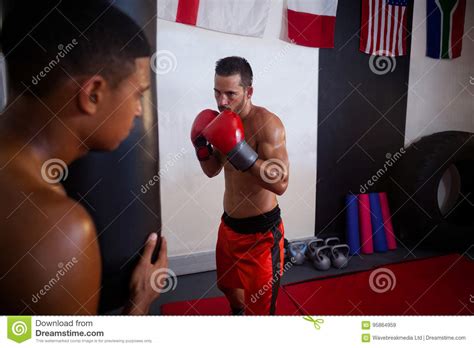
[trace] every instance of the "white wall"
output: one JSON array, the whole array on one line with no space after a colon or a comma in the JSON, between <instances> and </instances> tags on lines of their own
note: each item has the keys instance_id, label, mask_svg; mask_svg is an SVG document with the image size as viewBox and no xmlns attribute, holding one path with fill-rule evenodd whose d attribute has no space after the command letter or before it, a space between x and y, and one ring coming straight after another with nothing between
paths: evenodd
<instances>
[{"instance_id":1,"label":"white wall","mask_svg":"<svg viewBox=\"0 0 474 348\"><path fill-rule=\"evenodd\" d=\"M158 20L158 102L161 179L161 194L163 226L163 233L168 239L170 257L214 251L218 226L223 210L222 204L224 184L223 174L210 180L202 173L189 138L190 127L197 113L203 108L216 108L213 94L214 63L220 58L231 55L238 55L247 58L254 71L254 104L263 106L275 113L282 119L287 131L287 144L290 161L290 181L288 191L279 199L288 240L314 235L315 206L317 123L318 50L289 44L279 39L284 29L283 0L272 1L272 7L265 35L263 39L224 34L166 21Z\"/></svg>"},{"instance_id":2,"label":"white wall","mask_svg":"<svg viewBox=\"0 0 474 348\"><path fill-rule=\"evenodd\" d=\"M453 60L438 60L426 57L426 0L416 0L414 9L412 42L410 68L405 143L408 144L414 141L419 137L441 131L454 130L474 132L474 1L467 0L466 15L464 29L463 48L461 57Z\"/></svg>"}]
</instances>

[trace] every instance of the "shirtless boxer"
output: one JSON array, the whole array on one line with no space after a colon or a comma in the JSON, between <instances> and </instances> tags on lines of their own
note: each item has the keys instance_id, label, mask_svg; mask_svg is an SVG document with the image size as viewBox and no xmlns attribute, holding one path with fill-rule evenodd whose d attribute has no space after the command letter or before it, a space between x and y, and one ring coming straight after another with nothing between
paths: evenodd
<instances>
[{"instance_id":1,"label":"shirtless boxer","mask_svg":"<svg viewBox=\"0 0 474 348\"><path fill-rule=\"evenodd\" d=\"M198 115L193 125L191 135L202 170L209 178L219 174L223 167L225 178L224 211L219 229L216 249L217 283L228 299L233 314L274 314L284 256L283 251L284 229L276 196L284 193L288 185L289 165L285 141L285 129L280 119L265 108L253 105L251 99L253 92L252 82L253 76L250 65L243 57L226 57L217 62L215 72L214 91L219 111L205 110Z\"/></svg>"},{"instance_id":2,"label":"shirtless boxer","mask_svg":"<svg viewBox=\"0 0 474 348\"><path fill-rule=\"evenodd\" d=\"M91 217L79 203L69 198L61 184L49 183L42 174L43 163L51 159L59 159L68 164L91 150L114 150L127 137L136 116L142 113L141 96L150 84L149 63L150 49L139 26L117 9L99 0L61 0L57 8L47 7L48 1L29 2L27 11L19 7L8 14L3 26L2 45L7 62L10 92L9 103L0 118L0 314L97 314L100 290L101 260L95 227ZM127 314L148 314L150 304L160 295L151 286L150 277L155 270L167 267L166 243L163 239L159 258L153 265L151 257L158 240L156 233L152 233L146 243L142 257L133 273L130 285L130 300L123 312ZM76 43L47 74L38 75L61 49L71 42ZM61 265L71 265L66 273ZM33 76L38 76L36 83L32 82Z\"/></svg>"}]
</instances>

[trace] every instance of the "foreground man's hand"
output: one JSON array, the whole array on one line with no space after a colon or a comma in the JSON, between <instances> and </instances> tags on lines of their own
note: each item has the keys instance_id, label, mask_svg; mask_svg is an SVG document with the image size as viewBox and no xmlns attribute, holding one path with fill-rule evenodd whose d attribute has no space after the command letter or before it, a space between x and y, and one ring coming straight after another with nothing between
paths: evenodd
<instances>
[{"instance_id":1,"label":"foreground man's hand","mask_svg":"<svg viewBox=\"0 0 474 348\"><path fill-rule=\"evenodd\" d=\"M156 233L152 233L149 237L146 243L143 254L132 275L130 283L130 298L128 303L124 309L123 313L131 315L145 315L149 313L150 305L160 296L160 291L165 285L165 275L168 268L167 245L166 239L162 236L161 241L162 241L158 259L155 263L152 263L152 255L156 245L158 237ZM163 272L159 271L161 268Z\"/></svg>"}]
</instances>

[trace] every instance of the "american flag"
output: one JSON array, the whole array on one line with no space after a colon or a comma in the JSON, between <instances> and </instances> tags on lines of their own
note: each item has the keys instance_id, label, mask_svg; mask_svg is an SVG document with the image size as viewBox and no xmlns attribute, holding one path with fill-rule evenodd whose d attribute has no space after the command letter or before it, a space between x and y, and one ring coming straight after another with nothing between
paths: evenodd
<instances>
[{"instance_id":1,"label":"american flag","mask_svg":"<svg viewBox=\"0 0 474 348\"><path fill-rule=\"evenodd\" d=\"M408 4L408 0L387 0L387 2L389 5L400 6L407 6Z\"/></svg>"},{"instance_id":2,"label":"american flag","mask_svg":"<svg viewBox=\"0 0 474 348\"><path fill-rule=\"evenodd\" d=\"M398 56L405 55L407 50L406 40L407 36L407 8L408 0L362 0L362 14L361 27L360 50L365 53L373 55L394 56Z\"/></svg>"}]
</instances>

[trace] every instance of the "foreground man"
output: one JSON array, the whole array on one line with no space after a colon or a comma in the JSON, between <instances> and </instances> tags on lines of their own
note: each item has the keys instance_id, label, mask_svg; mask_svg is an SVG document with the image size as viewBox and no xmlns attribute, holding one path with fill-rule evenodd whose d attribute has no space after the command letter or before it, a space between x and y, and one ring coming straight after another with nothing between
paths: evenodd
<instances>
[{"instance_id":1,"label":"foreground man","mask_svg":"<svg viewBox=\"0 0 474 348\"><path fill-rule=\"evenodd\" d=\"M233 314L252 314L257 315L274 314L280 278L282 274L284 254L283 247L284 229L276 196L284 193L288 186L289 167L284 126L279 118L264 108L253 105L251 99L253 92L252 82L253 78L252 70L249 64L243 57L226 57L216 63L214 90L219 111L205 110L198 115L194 122L191 135L202 170L209 177L215 177L224 168L225 179L224 212L219 229L216 249L217 283L228 299Z\"/></svg>"},{"instance_id":2,"label":"foreground man","mask_svg":"<svg viewBox=\"0 0 474 348\"><path fill-rule=\"evenodd\" d=\"M50 160L67 165L91 150L113 151L128 136L135 118L142 113L141 96L150 85L149 66L150 49L138 25L117 9L100 0L58 0L29 2L27 10L18 6L8 14L3 26L2 46L7 62L10 92L9 102L0 120L0 314L97 314L100 290L101 260L94 223L84 208L67 196L61 184L49 181L44 165ZM146 243L142 258L133 273L130 285L130 300L123 313L130 314L148 314L150 304L160 295L153 288L151 282L154 270L167 267L166 240L163 241L159 258L154 264L151 260L153 250L158 242L157 233L152 233Z\"/></svg>"}]
</instances>

